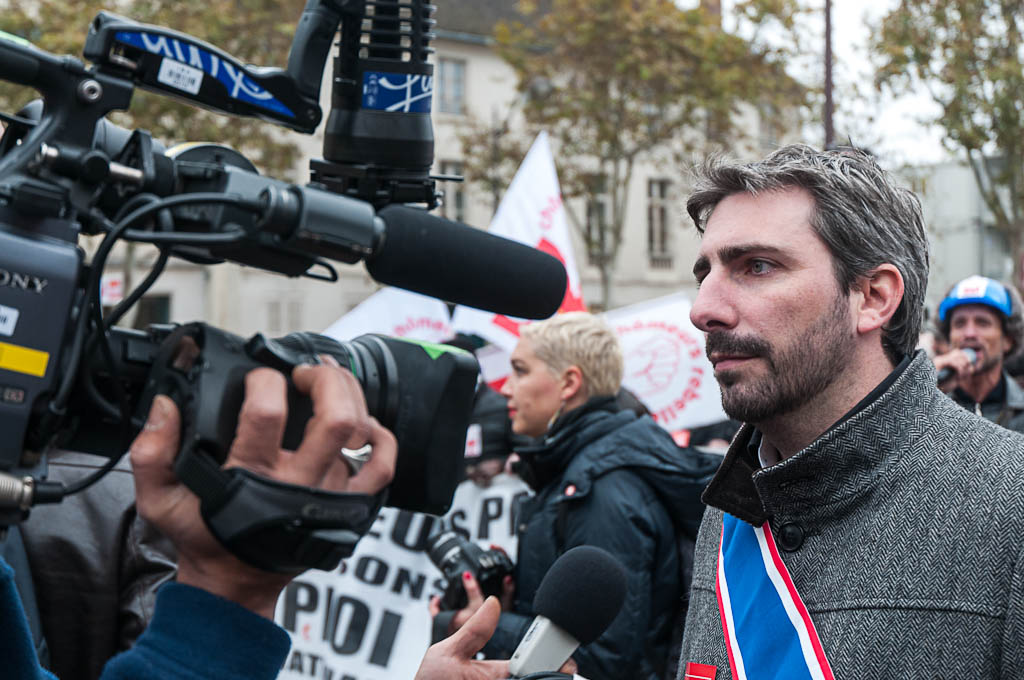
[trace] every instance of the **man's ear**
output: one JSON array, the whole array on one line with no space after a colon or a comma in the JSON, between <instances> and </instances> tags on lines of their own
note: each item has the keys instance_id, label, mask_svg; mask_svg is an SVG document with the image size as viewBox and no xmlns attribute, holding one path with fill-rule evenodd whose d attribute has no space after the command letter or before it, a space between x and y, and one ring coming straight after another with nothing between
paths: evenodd
<instances>
[{"instance_id":1,"label":"man's ear","mask_svg":"<svg viewBox=\"0 0 1024 680\"><path fill-rule=\"evenodd\" d=\"M861 334L865 334L881 328L893 317L903 299L904 287L902 276L894 265L886 263L881 265L858 279L853 290L855 294L853 311L855 315L857 332Z\"/></svg>"},{"instance_id":2,"label":"man's ear","mask_svg":"<svg viewBox=\"0 0 1024 680\"><path fill-rule=\"evenodd\" d=\"M563 403L568 403L572 401L577 397L584 398L582 372L578 366L572 365L563 371L560 396Z\"/></svg>"}]
</instances>

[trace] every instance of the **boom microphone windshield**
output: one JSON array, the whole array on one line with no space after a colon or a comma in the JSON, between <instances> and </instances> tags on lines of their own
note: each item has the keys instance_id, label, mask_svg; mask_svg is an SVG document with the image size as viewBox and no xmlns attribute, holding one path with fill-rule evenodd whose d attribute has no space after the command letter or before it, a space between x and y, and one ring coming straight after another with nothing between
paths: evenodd
<instances>
[{"instance_id":1,"label":"boom microphone windshield","mask_svg":"<svg viewBox=\"0 0 1024 680\"><path fill-rule=\"evenodd\" d=\"M423 210L399 205L389 205L377 213L386 225L384 243L366 263L368 272L377 281L451 302L521 318L544 319L556 313L564 298L567 282L565 269L557 259L534 248L432 215Z\"/></svg>"}]
</instances>

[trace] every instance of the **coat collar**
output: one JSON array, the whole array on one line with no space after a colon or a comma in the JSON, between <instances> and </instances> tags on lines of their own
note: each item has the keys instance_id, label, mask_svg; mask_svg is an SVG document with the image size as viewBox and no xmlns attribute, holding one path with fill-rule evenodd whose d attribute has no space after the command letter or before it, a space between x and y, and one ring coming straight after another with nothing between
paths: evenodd
<instances>
[{"instance_id":1,"label":"coat collar","mask_svg":"<svg viewBox=\"0 0 1024 680\"><path fill-rule=\"evenodd\" d=\"M758 527L775 514L812 514L820 512L833 501L862 494L870 489L887 466L900 452L893 440L906 437L912 429L901 425L906 416L924 409L930 400L942 395L936 388L935 369L924 352L920 351L912 357L907 357L868 395L840 420L807 447L784 461L765 469L759 467L756 446L761 436L752 425L744 424L734 439L717 473L703 494L703 501Z\"/></svg>"}]
</instances>

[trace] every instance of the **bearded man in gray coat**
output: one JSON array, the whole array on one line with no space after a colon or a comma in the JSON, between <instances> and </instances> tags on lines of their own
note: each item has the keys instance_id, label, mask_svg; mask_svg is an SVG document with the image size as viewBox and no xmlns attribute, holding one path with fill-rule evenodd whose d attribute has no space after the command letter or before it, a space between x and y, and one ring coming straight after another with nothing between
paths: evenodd
<instances>
[{"instance_id":1,"label":"bearded man in gray coat","mask_svg":"<svg viewBox=\"0 0 1024 680\"><path fill-rule=\"evenodd\" d=\"M745 423L702 499L710 506L700 529L679 677L711 679L880 678L1024 678L1024 438L960 408L937 390L935 369L923 352L915 352L928 272L928 248L919 203L864 153L850 149L822 152L793 145L747 166L709 162L687 208L703 237L694 271L700 288L690 318L704 332L727 414Z\"/></svg>"}]
</instances>

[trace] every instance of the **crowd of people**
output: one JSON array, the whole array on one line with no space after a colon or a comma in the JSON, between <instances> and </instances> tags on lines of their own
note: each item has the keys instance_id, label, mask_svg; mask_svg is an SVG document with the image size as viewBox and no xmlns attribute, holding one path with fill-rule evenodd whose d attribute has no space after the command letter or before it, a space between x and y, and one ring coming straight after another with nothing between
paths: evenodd
<instances>
[{"instance_id":1,"label":"crowd of people","mask_svg":"<svg viewBox=\"0 0 1024 680\"><path fill-rule=\"evenodd\" d=\"M680 447L622 388L623 359L615 336L598 318L585 313L565 314L523 327L501 395L480 386L476 412L484 441L467 462L467 479L481 485L512 465L532 491L517 508L518 547L501 597L484 598L472 573L465 574L466 606L449 612L430 601L442 632L421 663L418 680L507 678L507 660L527 633L539 584L558 557L580 544L603 548L626 568L626 604L601 637L578 648L560 669L594 680L675 678L1024 677L1024 416L1024 390L1010 371L1024 347L1021 297L1013 287L976 274L952 286L935 312L930 351L921 349L929 252L920 203L863 151L793 145L751 164L708 161L686 206L700 236L691 320L702 331L730 422L706 428L705 439L728 443L724 456L701 446ZM251 567L220 546L200 518L197 499L174 476L181 416L172 400L158 396L145 427L131 447L131 466L104 481L106 491L39 515L8 536L0 580L8 678L42 677L42 661L68 678L274 678L285 660L289 636L273 623L274 602L291 577ZM314 400L314 415L297 452L280 449L287 403L284 376L267 368L250 374L228 465L245 467L274 480L327 490L375 494L390 482L396 454L394 436L368 415L359 385L343 368L327 363L295 369L293 383ZM370 461L356 470L337 452L372 445ZM89 464L67 453L53 469Z\"/></svg>"}]
</instances>

